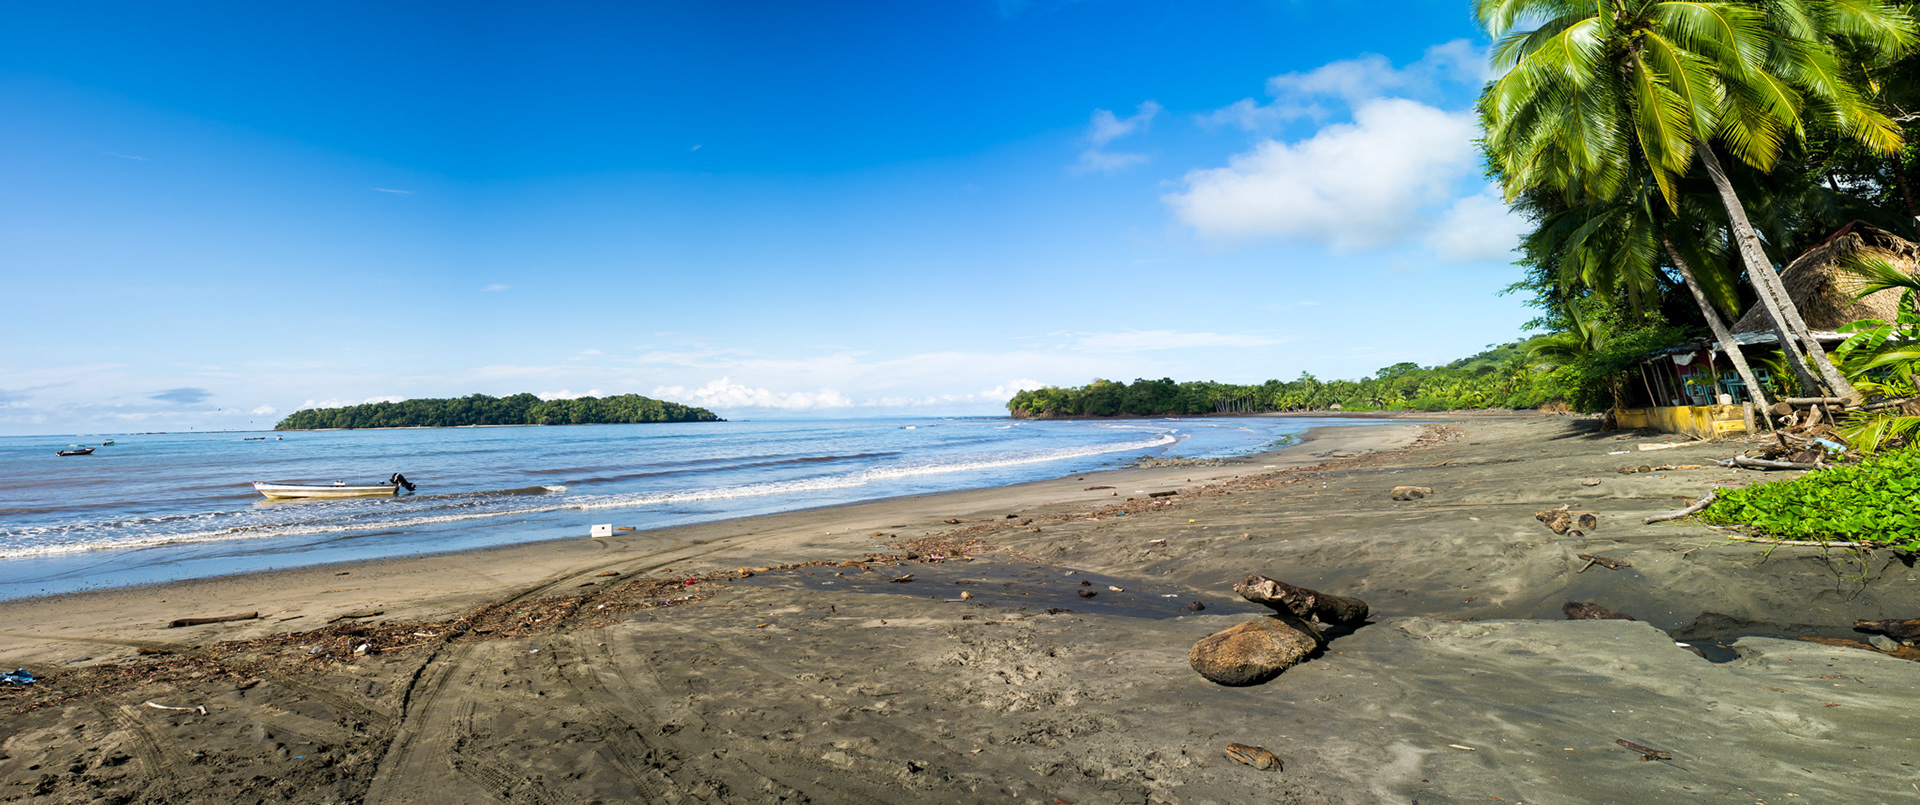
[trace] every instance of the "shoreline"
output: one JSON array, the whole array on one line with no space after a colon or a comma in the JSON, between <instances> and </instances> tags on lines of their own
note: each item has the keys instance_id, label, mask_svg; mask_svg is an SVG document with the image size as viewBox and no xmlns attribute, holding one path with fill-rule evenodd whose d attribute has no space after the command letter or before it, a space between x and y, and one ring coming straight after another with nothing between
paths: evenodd
<instances>
[{"instance_id":1,"label":"shoreline","mask_svg":"<svg viewBox=\"0 0 1920 805\"><path fill-rule=\"evenodd\" d=\"M1920 666L1848 639L1853 621L1920 614L1916 573L1885 552L1851 559L1814 549L1737 543L1696 522L1640 523L1715 486L1777 478L1710 464L1740 442L1685 443L1657 454L1662 470L1616 473L1649 460L1630 446L1658 435L1600 433L1592 420L1534 415L1313 429L1300 444L1216 466L1108 470L1008 486L856 503L643 532L5 602L0 661L31 669L42 682L0 692L15 734L0 741L0 799L161 801L221 797L309 802L782 800L975 802L1272 801L1334 804L1451 799L1545 802L1896 801L1912 794L1902 760L1919 730ZM1368 602L1373 616L1305 663L1253 688L1220 687L1190 670L1186 652L1199 639L1257 616L1229 587L1251 572ZM1564 504L1600 517L1592 533L1555 535L1532 515ZM1260 772L1222 755L1228 742L1265 747L1283 760L1284 772ZM1640 620L1565 620L1567 600L1596 602ZM167 629L169 619L251 612L259 619ZM1389 488L1429 486L1425 500L1389 501ZM1671 754L1652 764L1617 740ZM1583 567L1582 554L1610 556L1619 567Z\"/></svg>"},{"instance_id":2,"label":"shoreline","mask_svg":"<svg viewBox=\"0 0 1920 805\"><path fill-rule=\"evenodd\" d=\"M796 529L787 519L805 522L828 521L836 518L873 519L864 509L880 510L946 508L964 510L980 507L985 499L999 500L1011 496L1032 506L1054 505L1101 497L1097 495L1071 495L1070 485L1078 479L1100 479L1101 486L1117 480L1164 487L1174 475L1184 479L1202 472L1217 474L1245 466L1284 463L1304 464L1305 447L1332 435L1370 428L1403 428L1407 425L1325 426L1303 431L1295 442L1278 449L1221 459L1220 464L1105 469L1013 484L907 495L852 503L836 503L772 513L734 517L649 530L617 532L613 539L631 544L649 538L676 544L686 540L695 544L740 526L747 533ZM385 558L356 559L285 568L22 597L0 600L0 620L43 617L40 613L18 611L28 605L64 606L89 596L138 596L159 602L196 593L201 586L215 598L258 586L307 585L343 571L374 571L399 574L439 571L438 567L416 570L408 565L484 564L491 560L507 565L545 566L554 552L571 557L583 542L595 541L582 524L580 536ZM1391 450L1376 437L1340 441L1340 449ZM945 524L936 521L919 525L925 530ZM10 661L0 653L0 663Z\"/></svg>"}]
</instances>

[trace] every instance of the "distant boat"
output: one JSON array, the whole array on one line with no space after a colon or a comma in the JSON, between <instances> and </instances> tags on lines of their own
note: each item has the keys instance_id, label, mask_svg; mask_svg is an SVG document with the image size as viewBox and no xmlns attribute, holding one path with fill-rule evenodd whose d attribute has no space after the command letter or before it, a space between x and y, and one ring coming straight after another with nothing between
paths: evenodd
<instances>
[{"instance_id":1,"label":"distant boat","mask_svg":"<svg viewBox=\"0 0 1920 805\"><path fill-rule=\"evenodd\" d=\"M70 445L69 449L56 451L56 456L80 456L91 455L95 449L94 447L84 447L77 445Z\"/></svg>"},{"instance_id":2,"label":"distant boat","mask_svg":"<svg viewBox=\"0 0 1920 805\"><path fill-rule=\"evenodd\" d=\"M309 498L338 498L398 495L403 490L411 493L416 487L402 475L396 472L387 482L369 485L349 485L339 481L326 485L265 482L252 482L253 488L268 499Z\"/></svg>"},{"instance_id":3,"label":"distant boat","mask_svg":"<svg viewBox=\"0 0 1920 805\"><path fill-rule=\"evenodd\" d=\"M115 444L115 440L110 438L103 441L102 446L111 446Z\"/></svg>"}]
</instances>

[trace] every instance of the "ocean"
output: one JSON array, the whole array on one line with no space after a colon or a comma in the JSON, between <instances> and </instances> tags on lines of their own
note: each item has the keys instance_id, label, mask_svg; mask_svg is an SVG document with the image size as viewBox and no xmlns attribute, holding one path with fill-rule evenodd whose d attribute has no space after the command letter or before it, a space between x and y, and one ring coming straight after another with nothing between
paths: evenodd
<instances>
[{"instance_id":1,"label":"ocean","mask_svg":"<svg viewBox=\"0 0 1920 805\"><path fill-rule=\"evenodd\" d=\"M592 523L615 523L643 529L891 497L1023 482L1118 466L1141 456L1224 457L1276 448L1310 427L1372 423L1349 419L1249 417L1035 422L993 418L856 419L578 426L98 435L83 437L0 437L0 599L364 559L402 556L583 536ZM419 487L412 495L341 500L267 501L249 487L251 481L375 483L397 471ZM85 457L55 457L69 443L99 444L108 437L117 442Z\"/></svg>"}]
</instances>

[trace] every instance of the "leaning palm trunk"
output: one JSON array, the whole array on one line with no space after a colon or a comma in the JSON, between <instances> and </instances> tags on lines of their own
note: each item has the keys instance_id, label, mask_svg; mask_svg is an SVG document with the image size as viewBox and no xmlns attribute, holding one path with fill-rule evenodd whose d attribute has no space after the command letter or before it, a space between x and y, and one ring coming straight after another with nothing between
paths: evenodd
<instances>
[{"instance_id":1,"label":"leaning palm trunk","mask_svg":"<svg viewBox=\"0 0 1920 805\"><path fill-rule=\"evenodd\" d=\"M1752 402L1761 410L1761 420L1766 420L1766 410L1769 404L1764 391L1748 364L1740 348L1720 315L1705 294L1691 267L1681 256L1670 239L1662 231L1661 240L1670 258L1697 302L1722 350L1728 355L1738 374L1746 385Z\"/></svg>"},{"instance_id":2,"label":"leaning palm trunk","mask_svg":"<svg viewBox=\"0 0 1920 805\"><path fill-rule=\"evenodd\" d=\"M1858 393L1834 366L1802 318L1759 243L1758 237L1711 146L1703 140L1696 140L1695 150L1713 182L1727 211L1734 237L1760 302L1774 324L1780 346L1801 383L1814 392L1824 388L1834 396L1858 399ZM1808 358L1819 373L1819 380L1815 379L1806 364Z\"/></svg>"}]
</instances>

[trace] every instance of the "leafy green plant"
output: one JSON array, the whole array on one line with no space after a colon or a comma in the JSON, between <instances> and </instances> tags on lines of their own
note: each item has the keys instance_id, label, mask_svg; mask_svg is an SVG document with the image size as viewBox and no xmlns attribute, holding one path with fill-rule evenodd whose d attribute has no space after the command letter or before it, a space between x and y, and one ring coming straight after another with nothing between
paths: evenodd
<instances>
[{"instance_id":1,"label":"leafy green plant","mask_svg":"<svg viewBox=\"0 0 1920 805\"><path fill-rule=\"evenodd\" d=\"M1841 331L1850 335L1833 353L1841 369L1867 398L1895 399L1916 396L1916 373L1920 368L1920 288L1920 279L1906 274L1881 257L1846 261L1842 267L1866 279L1858 298L1889 289L1904 289L1894 321L1863 319L1841 327ZM1840 429L1840 435L1862 453L1870 455L1887 446L1910 443L1920 436L1920 416L1911 416L1898 408L1853 414Z\"/></svg>"},{"instance_id":2,"label":"leafy green plant","mask_svg":"<svg viewBox=\"0 0 1920 805\"><path fill-rule=\"evenodd\" d=\"M1853 542L1909 550L1920 550L1920 448L1891 450L1856 464L1812 472L1798 478L1720 492L1715 502L1698 516L1709 523L1749 526L1761 533L1784 538Z\"/></svg>"}]
</instances>

